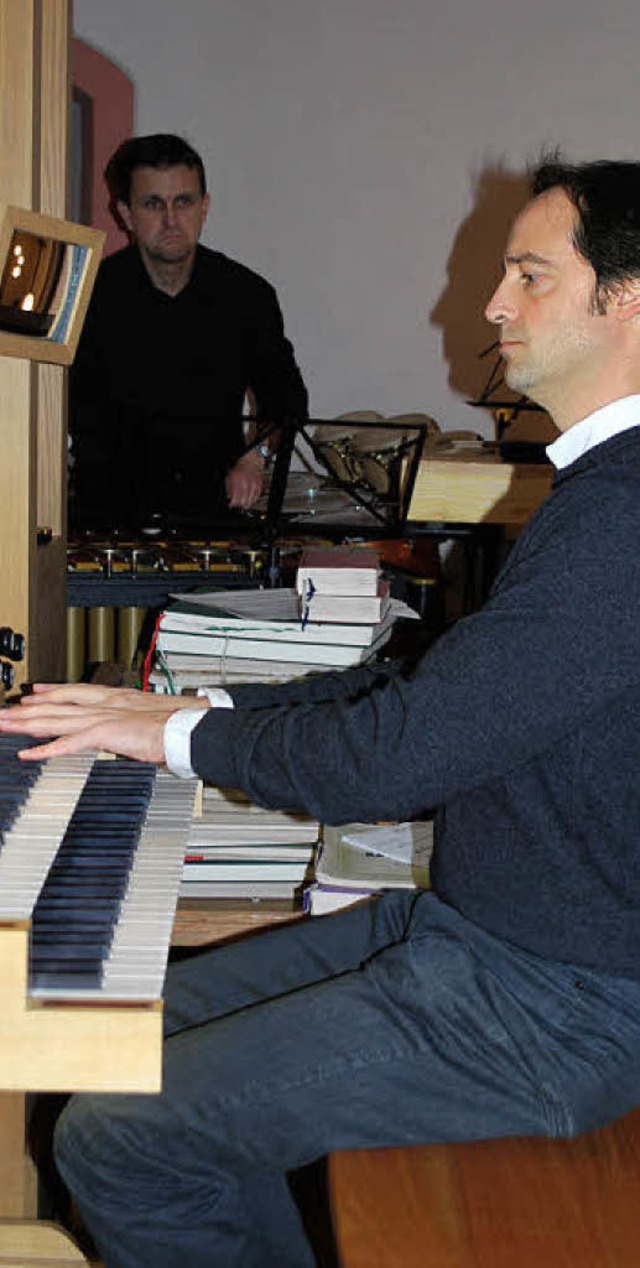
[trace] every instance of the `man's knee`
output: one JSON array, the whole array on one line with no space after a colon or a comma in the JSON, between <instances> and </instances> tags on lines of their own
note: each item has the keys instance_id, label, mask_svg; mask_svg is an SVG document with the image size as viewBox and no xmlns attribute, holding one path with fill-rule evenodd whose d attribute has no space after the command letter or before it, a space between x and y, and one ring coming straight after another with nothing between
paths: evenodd
<instances>
[{"instance_id":1,"label":"man's knee","mask_svg":"<svg viewBox=\"0 0 640 1268\"><path fill-rule=\"evenodd\" d=\"M128 1119L122 1102L131 1098L78 1095L69 1101L57 1123L54 1138L54 1155L58 1169L71 1188L75 1188L75 1180L81 1177L84 1186L95 1172L103 1184L108 1174L121 1175L130 1167L137 1150L136 1136L133 1116Z\"/></svg>"}]
</instances>

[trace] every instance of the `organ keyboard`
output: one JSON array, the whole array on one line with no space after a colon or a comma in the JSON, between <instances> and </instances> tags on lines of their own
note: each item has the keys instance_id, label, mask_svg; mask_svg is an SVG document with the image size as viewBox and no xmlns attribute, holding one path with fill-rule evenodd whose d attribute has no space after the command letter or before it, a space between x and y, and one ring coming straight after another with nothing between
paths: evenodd
<instances>
[{"instance_id":1,"label":"organ keyboard","mask_svg":"<svg viewBox=\"0 0 640 1268\"><path fill-rule=\"evenodd\" d=\"M144 763L81 756L25 765L15 754L30 741L0 736L0 1090L157 1091L161 1087L162 988L197 780L183 781Z\"/></svg>"}]
</instances>

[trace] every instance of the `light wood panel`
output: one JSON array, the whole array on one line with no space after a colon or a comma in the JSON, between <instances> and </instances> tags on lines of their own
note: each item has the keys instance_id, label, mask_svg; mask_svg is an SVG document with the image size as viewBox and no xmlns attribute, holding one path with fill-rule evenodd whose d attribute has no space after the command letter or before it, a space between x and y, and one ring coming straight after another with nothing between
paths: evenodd
<instances>
[{"instance_id":1,"label":"light wood panel","mask_svg":"<svg viewBox=\"0 0 640 1268\"><path fill-rule=\"evenodd\" d=\"M35 429L36 374L30 365L0 358L0 441L2 445L2 462L0 466L0 576L2 580L2 599L0 623L26 634L33 593L30 581L35 549L29 530L28 506L34 492L30 455ZM9 0L0 0L0 187L7 201L30 207L36 194L33 137L34 83L36 68L37 15L34 0L16 4Z\"/></svg>"},{"instance_id":2,"label":"light wood panel","mask_svg":"<svg viewBox=\"0 0 640 1268\"><path fill-rule=\"evenodd\" d=\"M552 469L548 464L503 463L495 452L461 454L423 458L419 466L408 514L409 522L484 523L521 525L527 521L551 490Z\"/></svg>"},{"instance_id":3,"label":"light wood panel","mask_svg":"<svg viewBox=\"0 0 640 1268\"><path fill-rule=\"evenodd\" d=\"M69 0L43 0L40 18L40 85L39 102L40 110L39 125L40 147L40 191L39 208L43 213L62 218L67 217L70 183L70 106L71 88L70 63L71 14Z\"/></svg>"},{"instance_id":4,"label":"light wood panel","mask_svg":"<svg viewBox=\"0 0 640 1268\"><path fill-rule=\"evenodd\" d=\"M610 1126L572 1141L519 1139L398 1149L345 1151L330 1157L332 1206L342 1268L500 1268L636 1268L640 1261L640 1113L639 1109Z\"/></svg>"},{"instance_id":5,"label":"light wood panel","mask_svg":"<svg viewBox=\"0 0 640 1268\"><path fill-rule=\"evenodd\" d=\"M3 200L17 205L30 207L37 192L35 188L35 159L33 141L34 79L37 69L36 52L37 18L39 7L34 0L21 0L17 5L11 0L0 0L0 97L2 108L0 112L0 184Z\"/></svg>"},{"instance_id":6,"label":"light wood panel","mask_svg":"<svg viewBox=\"0 0 640 1268\"><path fill-rule=\"evenodd\" d=\"M60 367L40 367L6 356L0 356L0 442L3 450L0 471L0 569L3 591L0 609L0 625L8 625L26 637L26 659L15 667L16 685L33 677L63 677L65 662L64 594L66 553L66 429L64 376ZM69 58L70 0L0 0L0 187L3 203L65 217L69 176ZM37 545L37 527L51 528L53 545ZM50 556L42 566L38 555L48 550ZM46 586L39 584L46 575Z\"/></svg>"},{"instance_id":7,"label":"light wood panel","mask_svg":"<svg viewBox=\"0 0 640 1268\"><path fill-rule=\"evenodd\" d=\"M54 1225L44 1221L35 1223L24 1221L0 1221L0 1268L74 1268L78 1265L86 1265L88 1262L68 1234Z\"/></svg>"},{"instance_id":8,"label":"light wood panel","mask_svg":"<svg viewBox=\"0 0 640 1268\"><path fill-rule=\"evenodd\" d=\"M30 640L36 604L35 585L36 539L35 508L35 452L37 391L36 372L34 364L9 358L0 358L0 440L2 451L0 466L0 577L2 581L2 593L0 605L0 624L9 626ZM29 647L26 662L17 667L17 681L22 681L29 659Z\"/></svg>"},{"instance_id":9,"label":"light wood panel","mask_svg":"<svg viewBox=\"0 0 640 1268\"><path fill-rule=\"evenodd\" d=\"M29 945L29 922L16 922L0 926L0 1090L5 1091L127 1091L155 1092L161 1089L162 1009L159 1003L56 1004L29 999L27 993Z\"/></svg>"},{"instance_id":10,"label":"light wood panel","mask_svg":"<svg viewBox=\"0 0 640 1268\"><path fill-rule=\"evenodd\" d=\"M67 523L67 375L62 366L40 364L37 369L36 527L51 529L51 542L36 544L34 588L36 596L48 595L47 603L36 602L32 625L29 669L34 678L49 681L64 680L66 667L66 545ZM68 0L46 0L41 13L40 66L41 83L39 128L40 138L40 210L48 214L66 219L70 200L70 118L71 78L70 67L71 7Z\"/></svg>"},{"instance_id":11,"label":"light wood panel","mask_svg":"<svg viewBox=\"0 0 640 1268\"><path fill-rule=\"evenodd\" d=\"M39 365L36 372L38 381L36 477L36 527L51 529L51 541L36 546L35 585L36 602L31 637L30 669L32 677L56 682L64 678L66 665L66 543L67 521L67 375L62 366ZM42 212L64 219L68 214L70 190L70 119L71 79L70 68L71 6L68 0L45 0L41 10L40 53L40 190L39 207ZM46 604L38 599L45 594L49 597Z\"/></svg>"},{"instance_id":12,"label":"light wood panel","mask_svg":"<svg viewBox=\"0 0 640 1268\"><path fill-rule=\"evenodd\" d=\"M30 1156L25 1148L25 1099L22 1093L0 1092L0 1217L21 1218L27 1216L34 1216L37 1212L37 1175Z\"/></svg>"}]
</instances>

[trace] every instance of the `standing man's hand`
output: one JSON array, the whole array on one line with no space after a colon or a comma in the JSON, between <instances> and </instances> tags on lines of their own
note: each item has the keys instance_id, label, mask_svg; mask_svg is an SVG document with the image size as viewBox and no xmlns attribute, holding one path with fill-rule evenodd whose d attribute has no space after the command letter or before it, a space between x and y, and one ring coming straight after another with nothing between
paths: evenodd
<instances>
[{"instance_id":1,"label":"standing man's hand","mask_svg":"<svg viewBox=\"0 0 640 1268\"><path fill-rule=\"evenodd\" d=\"M225 479L225 485L230 508L249 509L261 495L264 486L265 470L265 461L261 454L254 448L245 453L228 472Z\"/></svg>"}]
</instances>

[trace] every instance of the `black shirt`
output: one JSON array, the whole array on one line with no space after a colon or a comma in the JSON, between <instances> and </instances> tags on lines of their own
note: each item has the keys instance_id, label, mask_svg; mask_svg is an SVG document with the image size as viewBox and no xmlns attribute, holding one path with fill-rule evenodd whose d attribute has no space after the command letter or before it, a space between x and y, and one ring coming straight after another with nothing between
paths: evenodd
<instances>
[{"instance_id":1,"label":"black shirt","mask_svg":"<svg viewBox=\"0 0 640 1268\"><path fill-rule=\"evenodd\" d=\"M285 331L274 287L252 271L222 254L198 245L192 278L175 298L154 287L135 245L108 257L100 267L70 381L70 425L75 463L75 522L81 527L141 526L153 513L205 521L213 506L224 504L223 476L243 451L242 413L246 390L252 390L259 418L268 423L307 416L307 393Z\"/></svg>"}]
</instances>

